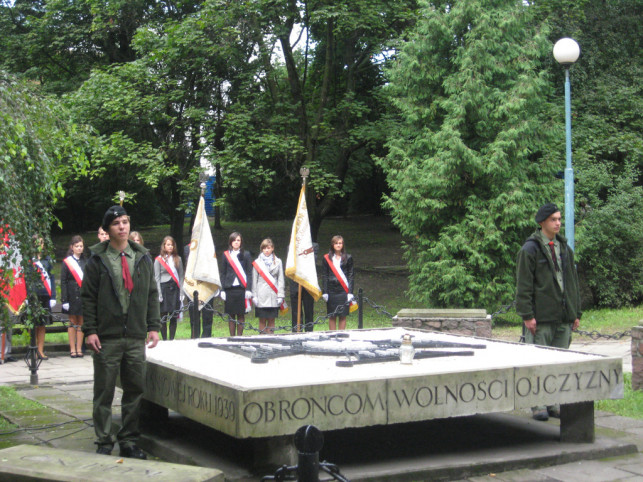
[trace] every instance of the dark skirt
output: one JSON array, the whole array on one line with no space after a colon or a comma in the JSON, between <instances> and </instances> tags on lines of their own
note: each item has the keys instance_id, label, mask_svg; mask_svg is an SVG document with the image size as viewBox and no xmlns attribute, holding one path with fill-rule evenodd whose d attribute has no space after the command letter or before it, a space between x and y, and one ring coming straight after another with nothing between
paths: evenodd
<instances>
[{"instance_id":1,"label":"dark skirt","mask_svg":"<svg viewBox=\"0 0 643 482\"><path fill-rule=\"evenodd\" d=\"M245 315L245 289L241 286L234 286L236 287L227 288L224 290L226 294L226 299L224 305L224 309L226 314L231 315Z\"/></svg>"},{"instance_id":2,"label":"dark skirt","mask_svg":"<svg viewBox=\"0 0 643 482\"><path fill-rule=\"evenodd\" d=\"M176 283L172 280L167 282L161 283L161 292L163 300L160 306L160 313L171 313L180 310L180 294L179 289Z\"/></svg>"},{"instance_id":3,"label":"dark skirt","mask_svg":"<svg viewBox=\"0 0 643 482\"><path fill-rule=\"evenodd\" d=\"M265 318L270 319L277 318L279 313L279 307L255 307L255 316L258 318Z\"/></svg>"},{"instance_id":4,"label":"dark skirt","mask_svg":"<svg viewBox=\"0 0 643 482\"><path fill-rule=\"evenodd\" d=\"M79 289L71 290L70 298L68 302L69 304L69 310L62 310L62 312L71 315L78 316L82 316L82 301L79 295Z\"/></svg>"},{"instance_id":5,"label":"dark skirt","mask_svg":"<svg viewBox=\"0 0 643 482\"><path fill-rule=\"evenodd\" d=\"M346 304L348 298L346 293L329 293L329 298L327 304L327 314L334 313L337 308L338 310L334 316L340 317L344 317L348 316L349 312L349 306L350 305Z\"/></svg>"}]
</instances>

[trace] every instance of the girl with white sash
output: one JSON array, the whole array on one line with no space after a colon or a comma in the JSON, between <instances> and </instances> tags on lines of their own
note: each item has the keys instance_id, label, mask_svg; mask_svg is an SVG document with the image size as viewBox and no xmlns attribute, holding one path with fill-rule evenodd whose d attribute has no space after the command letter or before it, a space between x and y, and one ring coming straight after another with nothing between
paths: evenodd
<instances>
[{"instance_id":1,"label":"girl with white sash","mask_svg":"<svg viewBox=\"0 0 643 482\"><path fill-rule=\"evenodd\" d=\"M159 295L161 318L167 321L161 324L161 335L163 340L168 340L168 323L169 325L169 340L174 340L177 328L177 321L181 307L181 287L183 283L184 272L182 261L179 255L176 243L173 237L167 236L163 238L160 250L160 255L155 259L154 266L154 273ZM167 317L170 314L169 321Z\"/></svg>"},{"instance_id":2,"label":"girl with white sash","mask_svg":"<svg viewBox=\"0 0 643 482\"><path fill-rule=\"evenodd\" d=\"M252 268L252 262L250 254L242 249L243 242L241 234L237 232L232 232L229 237L228 248L223 254L220 275L222 288L220 296L224 303L224 311L229 317L229 328L230 336L242 335L245 321L245 314L250 312L251 308L252 288L252 279L250 275Z\"/></svg>"},{"instance_id":3,"label":"girl with white sash","mask_svg":"<svg viewBox=\"0 0 643 482\"><path fill-rule=\"evenodd\" d=\"M259 326L261 334L273 334L275 326L275 319L278 315L280 307L284 303L285 289L285 283L282 261L274 255L274 245L271 239L267 238L262 241L260 248L261 253L253 263L253 301L255 305L255 314L259 321Z\"/></svg>"},{"instance_id":4,"label":"girl with white sash","mask_svg":"<svg viewBox=\"0 0 643 482\"><path fill-rule=\"evenodd\" d=\"M27 276L29 298L36 297L40 306L47 312L34 321L36 336L37 354L40 359L47 361L48 357L44 352L44 347L46 331L46 325L52 323L51 309L56 305L56 295L55 280L53 274L53 262L50 257L44 255L44 250L45 246L43 237L34 236L38 251L37 257L32 259L33 268L36 272L34 276Z\"/></svg>"},{"instance_id":5,"label":"girl with white sash","mask_svg":"<svg viewBox=\"0 0 643 482\"><path fill-rule=\"evenodd\" d=\"M335 316L329 318L329 329L334 330L338 328L340 330L345 330L346 326L346 318L349 313L349 303L354 300L353 290L354 286L354 275L353 260L352 256L345 251L344 241L342 236L336 235L331 240L329 253L325 255L322 264L322 297L327 303L327 314L335 313ZM337 328L336 324L336 318L339 317L339 324Z\"/></svg>"},{"instance_id":6,"label":"girl with white sash","mask_svg":"<svg viewBox=\"0 0 643 482\"><path fill-rule=\"evenodd\" d=\"M83 323L82 304L80 294L86 260L83 256L84 244L82 237L78 235L74 235L71 239L67 256L63 261L61 271L61 289L62 311L69 315L68 335L70 350L70 357L75 358L84 356L82 349L83 339L83 333L81 329Z\"/></svg>"}]
</instances>

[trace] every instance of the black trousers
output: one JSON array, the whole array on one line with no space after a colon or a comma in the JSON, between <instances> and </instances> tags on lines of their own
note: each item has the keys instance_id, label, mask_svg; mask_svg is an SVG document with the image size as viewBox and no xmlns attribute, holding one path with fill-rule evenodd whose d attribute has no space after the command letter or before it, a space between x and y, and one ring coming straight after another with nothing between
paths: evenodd
<instances>
[{"instance_id":1,"label":"black trousers","mask_svg":"<svg viewBox=\"0 0 643 482\"><path fill-rule=\"evenodd\" d=\"M213 304L214 298L212 298L203 308L200 312L202 321L202 327L201 338L208 338L212 336L212 332L213 316L214 313L213 308Z\"/></svg>"},{"instance_id":2,"label":"black trousers","mask_svg":"<svg viewBox=\"0 0 643 482\"><path fill-rule=\"evenodd\" d=\"M302 312L300 320L302 325L304 325L302 331L311 332L313 331L314 313L314 299L307 290L302 288L301 293L302 293L301 300ZM292 331L297 332L297 318L298 296L297 291L293 295L291 291L291 295L290 299L291 303L290 309L292 314Z\"/></svg>"}]
</instances>

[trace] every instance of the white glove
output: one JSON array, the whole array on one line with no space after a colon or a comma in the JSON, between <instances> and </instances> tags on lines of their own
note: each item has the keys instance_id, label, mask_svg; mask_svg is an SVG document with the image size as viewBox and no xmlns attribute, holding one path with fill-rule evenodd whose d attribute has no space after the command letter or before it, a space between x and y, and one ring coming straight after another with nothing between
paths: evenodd
<instances>
[{"instance_id":1,"label":"white glove","mask_svg":"<svg viewBox=\"0 0 643 482\"><path fill-rule=\"evenodd\" d=\"M57 303L55 299L50 299L49 302L50 309L53 309L54 307Z\"/></svg>"},{"instance_id":2,"label":"white glove","mask_svg":"<svg viewBox=\"0 0 643 482\"><path fill-rule=\"evenodd\" d=\"M69 305L70 307L69 303L64 303L63 302L62 307L64 311L68 311L69 309Z\"/></svg>"},{"instance_id":3,"label":"white glove","mask_svg":"<svg viewBox=\"0 0 643 482\"><path fill-rule=\"evenodd\" d=\"M257 306L258 302L258 298L254 297L253 296L252 300L255 306Z\"/></svg>"},{"instance_id":4,"label":"white glove","mask_svg":"<svg viewBox=\"0 0 643 482\"><path fill-rule=\"evenodd\" d=\"M284 300L284 298L283 297L279 297L278 296L277 301L278 306L281 306Z\"/></svg>"},{"instance_id":5,"label":"white glove","mask_svg":"<svg viewBox=\"0 0 643 482\"><path fill-rule=\"evenodd\" d=\"M328 298L329 298L328 294L324 294L323 293L322 298L325 302L328 302Z\"/></svg>"},{"instance_id":6,"label":"white glove","mask_svg":"<svg viewBox=\"0 0 643 482\"><path fill-rule=\"evenodd\" d=\"M226 293L225 291L221 291L219 297L220 295L220 297L224 302L226 299Z\"/></svg>"},{"instance_id":7,"label":"white glove","mask_svg":"<svg viewBox=\"0 0 643 482\"><path fill-rule=\"evenodd\" d=\"M347 301L350 302L354 299L354 295L350 293L348 294L347 295Z\"/></svg>"},{"instance_id":8,"label":"white glove","mask_svg":"<svg viewBox=\"0 0 643 482\"><path fill-rule=\"evenodd\" d=\"M159 294L159 302L161 303L163 302L163 298L161 294Z\"/></svg>"},{"instance_id":9,"label":"white glove","mask_svg":"<svg viewBox=\"0 0 643 482\"><path fill-rule=\"evenodd\" d=\"M252 292L247 290L245 292L245 298L247 299L251 299L252 297Z\"/></svg>"}]
</instances>

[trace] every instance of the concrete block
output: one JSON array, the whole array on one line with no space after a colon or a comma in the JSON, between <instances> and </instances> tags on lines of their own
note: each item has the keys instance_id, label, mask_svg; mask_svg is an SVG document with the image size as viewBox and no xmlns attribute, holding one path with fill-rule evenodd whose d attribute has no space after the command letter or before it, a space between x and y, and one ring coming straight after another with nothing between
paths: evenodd
<instances>
[{"instance_id":1,"label":"concrete block","mask_svg":"<svg viewBox=\"0 0 643 482\"><path fill-rule=\"evenodd\" d=\"M224 473L216 469L190 466L147 460L140 460L94 454L85 452L30 445L21 445L0 450L0 479L4 481L32 480L47 481L99 481L138 482L142 480L164 481L173 482L178 480L185 481L212 481L223 482L225 478Z\"/></svg>"},{"instance_id":2,"label":"concrete block","mask_svg":"<svg viewBox=\"0 0 643 482\"><path fill-rule=\"evenodd\" d=\"M584 443L592 443L595 441L594 408L594 404L592 400L587 402L583 402L571 404L561 404L560 435L561 442Z\"/></svg>"},{"instance_id":3,"label":"concrete block","mask_svg":"<svg viewBox=\"0 0 643 482\"><path fill-rule=\"evenodd\" d=\"M486 318L486 310L478 309L402 309L397 314L398 317L413 318L421 318L425 319L436 318Z\"/></svg>"},{"instance_id":4,"label":"concrete block","mask_svg":"<svg viewBox=\"0 0 643 482\"><path fill-rule=\"evenodd\" d=\"M516 408L527 408L540 405L567 404L594 400L623 398L623 383L622 360L613 359L608 361L596 360L581 364L576 363L542 364L533 366L516 368L515 379Z\"/></svg>"}]
</instances>

